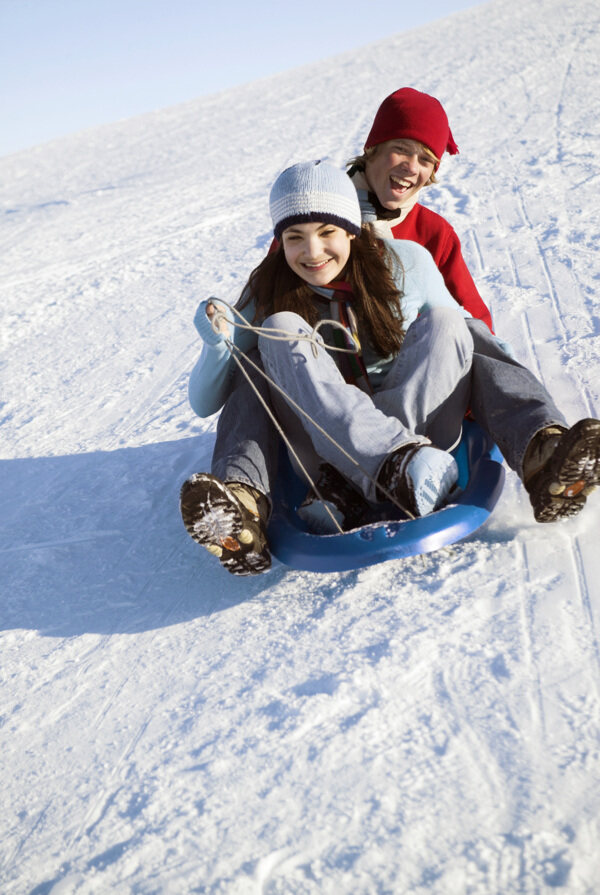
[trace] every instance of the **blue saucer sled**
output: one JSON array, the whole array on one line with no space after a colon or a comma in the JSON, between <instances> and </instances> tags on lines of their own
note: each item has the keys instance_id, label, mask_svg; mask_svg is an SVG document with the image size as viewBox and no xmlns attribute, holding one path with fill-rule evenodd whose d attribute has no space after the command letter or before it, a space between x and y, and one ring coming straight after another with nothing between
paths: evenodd
<instances>
[{"instance_id":1,"label":"blue saucer sled","mask_svg":"<svg viewBox=\"0 0 600 895\"><path fill-rule=\"evenodd\" d=\"M505 475L500 451L476 423L465 420L461 442L453 454L459 466L459 491L453 502L432 514L414 519L398 518L401 514L392 507L389 519L371 523L342 534L317 534L310 532L296 511L304 499L308 486L294 474L285 451L273 497L273 511L268 532L271 553L282 563L293 569L320 572L330 572L356 569L389 560L413 556L434 551L465 538L483 525L489 517L501 494Z\"/></svg>"}]
</instances>

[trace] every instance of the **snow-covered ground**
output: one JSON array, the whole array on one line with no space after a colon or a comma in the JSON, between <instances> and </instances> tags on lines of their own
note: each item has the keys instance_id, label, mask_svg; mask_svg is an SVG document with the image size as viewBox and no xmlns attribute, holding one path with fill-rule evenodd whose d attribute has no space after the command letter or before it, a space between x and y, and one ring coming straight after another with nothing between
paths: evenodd
<instances>
[{"instance_id":1,"label":"snow-covered ground","mask_svg":"<svg viewBox=\"0 0 600 895\"><path fill-rule=\"evenodd\" d=\"M393 88L411 84L442 99L462 154L443 163L440 184L429 191L425 202L452 220L499 331L547 384L570 421L600 413L600 96L600 11L596 0L497 1L333 59L192 103L85 132L1 160L2 459L1 464L1 736L0 889L3 895L202 893L234 895L353 895L430 892L439 895L531 895L559 890L590 895L600 890L600 497L579 517L560 526L535 525L522 487L512 472L489 526L450 551L340 574L298 573L276 564L268 575L235 580L187 537L178 515L178 487L189 472L209 468L216 419L197 420L187 405L186 378L200 348L191 320L198 300L211 294L233 299L270 240L267 195L275 175L290 162L326 156L339 163L360 150L376 106Z\"/></svg>"}]
</instances>

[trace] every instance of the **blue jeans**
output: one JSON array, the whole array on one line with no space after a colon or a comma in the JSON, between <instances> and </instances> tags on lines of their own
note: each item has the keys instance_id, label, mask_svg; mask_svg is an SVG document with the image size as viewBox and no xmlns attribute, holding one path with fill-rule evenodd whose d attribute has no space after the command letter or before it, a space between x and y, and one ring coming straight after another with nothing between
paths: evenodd
<instances>
[{"instance_id":1,"label":"blue jeans","mask_svg":"<svg viewBox=\"0 0 600 895\"><path fill-rule=\"evenodd\" d=\"M386 455L404 443L426 443L427 438L443 449L453 446L466 407L470 407L475 418L497 443L509 466L522 476L522 462L527 447L534 434L547 425L568 425L542 384L530 372L500 349L482 321L461 318L456 312L438 308L419 317L407 332L402 349L381 389L372 398L342 380L331 358L322 350L318 352L332 362L324 368L334 376L318 386L325 395L336 394L343 387L350 390L353 412L340 412L333 401L333 420L340 419L352 446L357 433L362 459L367 461L368 473L377 472ZM279 442L278 432L239 371L233 389L220 416L211 472L223 480L244 482L269 495L275 474ZM300 423L300 418L277 394L273 403L286 431L293 436L303 460L308 459L313 474L315 460L322 456L347 475L342 455L312 431L310 423ZM259 345L268 369L282 366L292 394L304 399L304 392L295 385L296 373L307 354L313 360L311 348L304 343L276 343L262 338ZM443 347L435 362L442 368L441 381L433 368L419 362L418 372L402 398L415 350L420 361L431 356L426 347L433 313L439 317L430 341ZM338 440L326 411L318 402L313 415ZM250 369L249 375L265 399L269 398L269 388L262 376ZM304 320L291 313L291 332L310 331ZM451 316L450 330L441 319L440 312ZM360 485L364 492L372 493L362 474ZM348 477L356 481L356 468ZM375 428L365 428L367 418ZM287 352L291 361L282 360ZM450 362L451 370L443 369Z\"/></svg>"}]
</instances>

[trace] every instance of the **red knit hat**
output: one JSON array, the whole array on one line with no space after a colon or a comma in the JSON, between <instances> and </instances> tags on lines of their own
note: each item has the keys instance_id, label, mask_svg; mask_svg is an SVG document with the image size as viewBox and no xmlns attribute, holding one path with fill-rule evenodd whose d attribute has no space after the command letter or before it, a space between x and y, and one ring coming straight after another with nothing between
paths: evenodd
<instances>
[{"instance_id":1,"label":"red knit hat","mask_svg":"<svg viewBox=\"0 0 600 895\"><path fill-rule=\"evenodd\" d=\"M440 159L446 149L453 156L459 151L451 132L447 116L440 102L431 95L406 87L394 92L383 101L377 112L365 144L365 150L392 139L411 139L423 143Z\"/></svg>"}]
</instances>

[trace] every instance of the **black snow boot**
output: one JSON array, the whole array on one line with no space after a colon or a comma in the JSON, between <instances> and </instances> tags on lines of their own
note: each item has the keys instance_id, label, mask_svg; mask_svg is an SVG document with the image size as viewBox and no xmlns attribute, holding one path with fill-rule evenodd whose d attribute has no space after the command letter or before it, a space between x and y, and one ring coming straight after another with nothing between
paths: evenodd
<instances>
[{"instance_id":1,"label":"black snow boot","mask_svg":"<svg viewBox=\"0 0 600 895\"><path fill-rule=\"evenodd\" d=\"M316 484L321 501L312 487L298 510L298 516L310 525L311 532L321 534L334 533L338 531L329 514L331 513L343 531L349 531L368 522L372 513L372 507L360 491L331 464L323 463L319 469L319 477Z\"/></svg>"},{"instance_id":2,"label":"black snow boot","mask_svg":"<svg viewBox=\"0 0 600 895\"><path fill-rule=\"evenodd\" d=\"M523 479L525 487L529 494L536 522L552 522L571 517L580 512L590 494L600 482L600 419L582 419L567 431L561 427L549 427L538 432L527 448L523 465Z\"/></svg>"},{"instance_id":3,"label":"black snow boot","mask_svg":"<svg viewBox=\"0 0 600 895\"><path fill-rule=\"evenodd\" d=\"M218 558L224 568L232 574L241 576L258 574L270 568L271 560L266 534L269 512L269 505L266 497L259 491L243 483L225 483L208 473L195 473L182 485L180 500L181 514L185 527L192 538Z\"/></svg>"}]
</instances>

